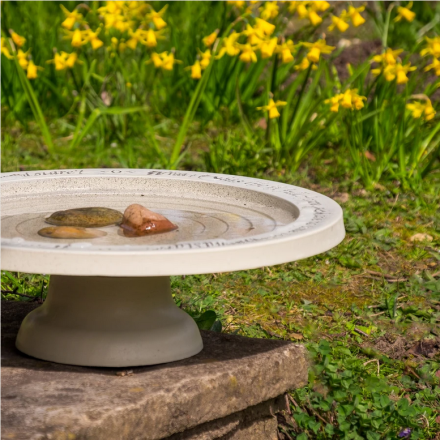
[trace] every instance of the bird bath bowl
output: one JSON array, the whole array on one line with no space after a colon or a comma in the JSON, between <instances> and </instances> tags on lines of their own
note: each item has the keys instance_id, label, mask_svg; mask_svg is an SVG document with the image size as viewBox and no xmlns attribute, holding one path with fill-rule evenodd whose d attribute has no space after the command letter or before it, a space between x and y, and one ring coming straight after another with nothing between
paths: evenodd
<instances>
[{"instance_id":1,"label":"bird bath bowl","mask_svg":"<svg viewBox=\"0 0 440 440\"><path fill-rule=\"evenodd\" d=\"M170 286L170 276L235 271L273 265L306 258L327 251L341 242L345 234L341 207L332 200L313 191L281 183L245 177L182 171L118 169L67 170L3 173L2 178L1 206L2 210L2 266L3 270L52 274L47 300L24 319L17 337L16 345L19 350L37 358L61 363L88 366L118 367L156 364L179 360L197 354L203 347L201 337L194 320L174 304ZM177 230L161 234L132 238L121 236L116 226L101 227L107 236L91 239L55 239L39 236L37 231L46 226L45 218L55 211L81 207L106 207L124 211L127 206L135 202L163 215L178 226Z\"/></svg>"}]
</instances>

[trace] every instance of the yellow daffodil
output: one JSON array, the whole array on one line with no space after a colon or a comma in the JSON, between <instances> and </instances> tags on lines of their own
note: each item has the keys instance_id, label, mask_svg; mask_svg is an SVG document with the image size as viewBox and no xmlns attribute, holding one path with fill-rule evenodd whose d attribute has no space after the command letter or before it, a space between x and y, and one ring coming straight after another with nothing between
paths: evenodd
<instances>
[{"instance_id":1,"label":"yellow daffodil","mask_svg":"<svg viewBox=\"0 0 440 440\"><path fill-rule=\"evenodd\" d=\"M400 49L393 50L389 48L386 51L379 55L375 55L372 59L371 63L378 63L382 65L382 66L371 70L373 75L377 76L383 72L387 71L387 73L393 71L392 66L396 65L398 60L398 55L404 50Z\"/></svg>"},{"instance_id":2,"label":"yellow daffodil","mask_svg":"<svg viewBox=\"0 0 440 440\"><path fill-rule=\"evenodd\" d=\"M349 6L349 8L347 14L350 18L354 27L357 27L365 23L365 19L359 14L364 11L365 7L366 6L362 6L358 8L354 8L353 6Z\"/></svg>"},{"instance_id":3,"label":"yellow daffodil","mask_svg":"<svg viewBox=\"0 0 440 440\"><path fill-rule=\"evenodd\" d=\"M273 33L275 29L275 25L272 24L262 19L258 18L256 18L256 23L255 28L263 32L264 35L269 36Z\"/></svg>"},{"instance_id":4,"label":"yellow daffodil","mask_svg":"<svg viewBox=\"0 0 440 440\"><path fill-rule=\"evenodd\" d=\"M292 40L288 39L285 43L283 43L276 48L276 51L279 55L282 61L282 63L288 63L294 60L293 54L291 53L295 51L295 46Z\"/></svg>"},{"instance_id":5,"label":"yellow daffodil","mask_svg":"<svg viewBox=\"0 0 440 440\"><path fill-rule=\"evenodd\" d=\"M64 70L66 67L66 59L64 55L62 55L66 53L64 52L60 52L62 53L55 53L54 58L53 60L49 60L48 63L52 61L55 65L55 69L59 71Z\"/></svg>"},{"instance_id":6,"label":"yellow daffodil","mask_svg":"<svg viewBox=\"0 0 440 440\"><path fill-rule=\"evenodd\" d=\"M242 9L245 5L246 2L244 1L227 1L227 3L233 6L235 6L240 9Z\"/></svg>"},{"instance_id":7,"label":"yellow daffodil","mask_svg":"<svg viewBox=\"0 0 440 440\"><path fill-rule=\"evenodd\" d=\"M21 47L25 44L26 40L25 38L19 35L15 32L12 30L10 30L11 37L13 41L17 47Z\"/></svg>"},{"instance_id":8,"label":"yellow daffodil","mask_svg":"<svg viewBox=\"0 0 440 440\"><path fill-rule=\"evenodd\" d=\"M203 38L203 44L207 47L211 47L215 41L217 37L218 33L218 30L216 30L209 35Z\"/></svg>"},{"instance_id":9,"label":"yellow daffodil","mask_svg":"<svg viewBox=\"0 0 440 440\"><path fill-rule=\"evenodd\" d=\"M60 6L62 10L66 17L66 19L62 22L61 26L62 26L70 31L76 22L81 20L82 18L82 14L80 14L75 8L72 12L68 11L62 4Z\"/></svg>"},{"instance_id":10,"label":"yellow daffodil","mask_svg":"<svg viewBox=\"0 0 440 440\"><path fill-rule=\"evenodd\" d=\"M33 79L37 78L37 70L43 70L40 66L36 66L32 60L30 60L27 67L27 78L29 79Z\"/></svg>"},{"instance_id":11,"label":"yellow daffodil","mask_svg":"<svg viewBox=\"0 0 440 440\"><path fill-rule=\"evenodd\" d=\"M20 48L17 53L17 57L19 65L24 69L27 69L29 63L28 58L29 50L25 52L23 52Z\"/></svg>"},{"instance_id":12,"label":"yellow daffodil","mask_svg":"<svg viewBox=\"0 0 440 440\"><path fill-rule=\"evenodd\" d=\"M143 34L141 33L145 32L141 29L136 29L136 31L129 30L129 34L130 38L128 39L126 43L129 48L133 50L135 50L139 41L141 40Z\"/></svg>"},{"instance_id":13,"label":"yellow daffodil","mask_svg":"<svg viewBox=\"0 0 440 440\"><path fill-rule=\"evenodd\" d=\"M317 26L322 22L322 18L317 14L315 10L311 9L308 12L308 18L310 22L313 26Z\"/></svg>"},{"instance_id":14,"label":"yellow daffodil","mask_svg":"<svg viewBox=\"0 0 440 440\"><path fill-rule=\"evenodd\" d=\"M330 54L336 47L326 45L326 42L323 38L313 43L305 42L300 43L309 49L309 51L307 55L307 59L311 62L316 63L319 61L321 53L324 54Z\"/></svg>"},{"instance_id":15,"label":"yellow daffodil","mask_svg":"<svg viewBox=\"0 0 440 440\"><path fill-rule=\"evenodd\" d=\"M155 68L160 68L162 65L163 61L161 56L162 55L155 52L153 52L150 57L150 60L146 62L148 63L151 62L154 64ZM167 53L165 52L164 52L165 54Z\"/></svg>"},{"instance_id":16,"label":"yellow daffodil","mask_svg":"<svg viewBox=\"0 0 440 440\"><path fill-rule=\"evenodd\" d=\"M397 84L405 84L409 80L407 76L408 72L416 70L415 66L411 67L411 63L406 64L408 65L403 65L399 62L398 64L386 66L383 71L385 79L390 82L396 80Z\"/></svg>"},{"instance_id":17,"label":"yellow daffodil","mask_svg":"<svg viewBox=\"0 0 440 440\"><path fill-rule=\"evenodd\" d=\"M307 16L307 10L306 6L311 2L308 1L290 1L292 2L287 2L289 3L289 7L288 8L289 12L293 13L297 12L298 16L301 18L306 18Z\"/></svg>"},{"instance_id":18,"label":"yellow daffodil","mask_svg":"<svg viewBox=\"0 0 440 440\"><path fill-rule=\"evenodd\" d=\"M202 71L201 66L199 60L196 60L196 61L193 65L189 67L191 70L191 78L194 79L200 79L202 75Z\"/></svg>"},{"instance_id":19,"label":"yellow daffodil","mask_svg":"<svg viewBox=\"0 0 440 440\"><path fill-rule=\"evenodd\" d=\"M257 62L257 56L255 52L255 47L254 47L249 44L244 44L246 45L240 45L241 55L240 53L239 59L244 62L247 63L253 62Z\"/></svg>"},{"instance_id":20,"label":"yellow daffodil","mask_svg":"<svg viewBox=\"0 0 440 440\"><path fill-rule=\"evenodd\" d=\"M428 46L419 53L423 56L430 55L431 55L436 58L440 58L440 36L437 36L433 38L426 37L427 45Z\"/></svg>"},{"instance_id":21,"label":"yellow daffodil","mask_svg":"<svg viewBox=\"0 0 440 440\"><path fill-rule=\"evenodd\" d=\"M436 113L434 109L430 100L427 98L425 103L417 102L411 103L406 105L406 107L412 114L413 118L417 119L423 116L426 122L433 119Z\"/></svg>"},{"instance_id":22,"label":"yellow daffodil","mask_svg":"<svg viewBox=\"0 0 440 440\"><path fill-rule=\"evenodd\" d=\"M312 8L313 8L318 11L323 12L327 10L330 6L330 3L326 1L311 1L310 3Z\"/></svg>"},{"instance_id":23,"label":"yellow daffodil","mask_svg":"<svg viewBox=\"0 0 440 440\"><path fill-rule=\"evenodd\" d=\"M152 20L157 30L159 30L167 26L167 24L163 19L162 17L166 11L169 5L165 5L161 10L157 12L150 6L151 10L151 12L146 15L146 19Z\"/></svg>"},{"instance_id":24,"label":"yellow daffodil","mask_svg":"<svg viewBox=\"0 0 440 440\"><path fill-rule=\"evenodd\" d=\"M263 59L268 58L272 56L277 46L277 37L267 40L263 41L260 46L260 50L261 56Z\"/></svg>"},{"instance_id":25,"label":"yellow daffodil","mask_svg":"<svg viewBox=\"0 0 440 440\"><path fill-rule=\"evenodd\" d=\"M429 65L423 70L428 71L432 69L434 70L436 76L440 76L440 60L433 58L432 62L433 63Z\"/></svg>"},{"instance_id":26,"label":"yellow daffodil","mask_svg":"<svg viewBox=\"0 0 440 440\"><path fill-rule=\"evenodd\" d=\"M237 40L240 36L240 34L234 31L229 35L229 36L224 38L222 47L216 57L216 59L220 59L226 52L229 56L235 56L239 54L240 50L238 46L237 45Z\"/></svg>"},{"instance_id":27,"label":"yellow daffodil","mask_svg":"<svg viewBox=\"0 0 440 440\"><path fill-rule=\"evenodd\" d=\"M330 104L330 112L338 112L340 105L346 109L357 110L361 110L364 106L364 102L367 98L358 94L358 89L347 89L344 93L338 94L324 101L326 104Z\"/></svg>"},{"instance_id":28,"label":"yellow daffodil","mask_svg":"<svg viewBox=\"0 0 440 440\"><path fill-rule=\"evenodd\" d=\"M295 66L295 70L301 71L306 70L310 67L311 64L308 58L306 57L304 57L301 62L301 63ZM318 67L314 64L312 64L312 70L316 70L317 68Z\"/></svg>"},{"instance_id":29,"label":"yellow daffodil","mask_svg":"<svg viewBox=\"0 0 440 440\"><path fill-rule=\"evenodd\" d=\"M83 35L81 31L79 29L75 29L77 30L73 31L72 36L71 45L74 47L81 47L84 43Z\"/></svg>"},{"instance_id":30,"label":"yellow daffodil","mask_svg":"<svg viewBox=\"0 0 440 440\"><path fill-rule=\"evenodd\" d=\"M166 54L162 59L163 60L162 65L162 69L170 71L173 70L174 64L176 63L180 63L183 62L174 58L174 53L172 52L168 54L167 52L163 52Z\"/></svg>"},{"instance_id":31,"label":"yellow daffodil","mask_svg":"<svg viewBox=\"0 0 440 440\"><path fill-rule=\"evenodd\" d=\"M157 41L155 33L152 29L150 29L146 31L145 38L145 45L150 48L153 47L157 46Z\"/></svg>"},{"instance_id":32,"label":"yellow daffodil","mask_svg":"<svg viewBox=\"0 0 440 440\"><path fill-rule=\"evenodd\" d=\"M47 61L47 63L54 63L55 67L55 69L59 71L68 68L73 68L76 62L80 62L78 60L78 56L76 52L68 53L62 51L61 53L55 53L54 58L55 59Z\"/></svg>"},{"instance_id":33,"label":"yellow daffodil","mask_svg":"<svg viewBox=\"0 0 440 440\"><path fill-rule=\"evenodd\" d=\"M397 14L398 14L394 20L396 22L400 21L403 18L409 22L413 21L416 15L411 9L413 5L413 1L410 1L405 8L401 6L397 7Z\"/></svg>"},{"instance_id":34,"label":"yellow daffodil","mask_svg":"<svg viewBox=\"0 0 440 440\"><path fill-rule=\"evenodd\" d=\"M160 54L153 52L150 57L150 59L145 63L148 63L152 62L156 68L163 68L161 69L166 70L170 71L173 70L174 64L177 63L181 63L183 62L174 58L174 53L172 52L169 53L166 51Z\"/></svg>"},{"instance_id":35,"label":"yellow daffodil","mask_svg":"<svg viewBox=\"0 0 440 440\"><path fill-rule=\"evenodd\" d=\"M253 27L249 24L247 24L245 29L241 34L247 37L247 43L251 45L259 45L265 37L265 35L263 31L259 28L255 27Z\"/></svg>"},{"instance_id":36,"label":"yellow daffodil","mask_svg":"<svg viewBox=\"0 0 440 440\"><path fill-rule=\"evenodd\" d=\"M267 20L275 18L278 14L279 12L279 8L276 1L268 1L264 3L264 7L259 8L260 12L260 16L263 20Z\"/></svg>"},{"instance_id":37,"label":"yellow daffodil","mask_svg":"<svg viewBox=\"0 0 440 440\"><path fill-rule=\"evenodd\" d=\"M280 114L277 107L284 106L288 103L287 102L281 101L274 102L274 100L270 98L268 106L257 107L257 110L268 111L269 113L269 118L272 119L277 118L281 115Z\"/></svg>"},{"instance_id":38,"label":"yellow daffodil","mask_svg":"<svg viewBox=\"0 0 440 440\"><path fill-rule=\"evenodd\" d=\"M201 58L200 63L202 70L206 69L209 66L211 58L211 53L210 49L208 49L204 52L200 51L199 52Z\"/></svg>"},{"instance_id":39,"label":"yellow daffodil","mask_svg":"<svg viewBox=\"0 0 440 440\"><path fill-rule=\"evenodd\" d=\"M6 58L11 59L14 57L10 54L9 48L7 45L7 39L3 37L1 37L1 52Z\"/></svg>"},{"instance_id":40,"label":"yellow daffodil","mask_svg":"<svg viewBox=\"0 0 440 440\"><path fill-rule=\"evenodd\" d=\"M88 29L88 33L87 38L91 45L93 50L97 50L98 49L104 45L103 41L98 38L98 35L100 31L100 28L99 28L94 32Z\"/></svg>"},{"instance_id":41,"label":"yellow daffodil","mask_svg":"<svg viewBox=\"0 0 440 440\"><path fill-rule=\"evenodd\" d=\"M343 95L342 94L338 94L324 101L327 104L331 104L330 107L330 111L333 112L338 112L340 103L340 101Z\"/></svg>"},{"instance_id":42,"label":"yellow daffodil","mask_svg":"<svg viewBox=\"0 0 440 440\"><path fill-rule=\"evenodd\" d=\"M348 18L347 14L345 10L343 10L340 16L341 17L339 17L332 15L331 17L332 23L328 28L329 31L333 31L336 27L340 32L344 32L349 28L349 24L347 22Z\"/></svg>"}]
</instances>

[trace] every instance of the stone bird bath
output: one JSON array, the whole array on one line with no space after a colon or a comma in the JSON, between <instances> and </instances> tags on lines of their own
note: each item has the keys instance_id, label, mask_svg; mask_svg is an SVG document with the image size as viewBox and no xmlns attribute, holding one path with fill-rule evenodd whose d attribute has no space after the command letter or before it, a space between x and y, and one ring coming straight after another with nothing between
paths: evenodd
<instances>
[{"instance_id":1,"label":"stone bird bath","mask_svg":"<svg viewBox=\"0 0 440 440\"><path fill-rule=\"evenodd\" d=\"M2 173L1 207L2 211L2 270L52 274L47 298L43 305L26 316L17 335L16 345L19 350L34 357L60 363L88 366L120 367L157 364L188 358L203 349L201 336L193 319L175 305L170 288L170 276L235 271L273 265L306 258L327 251L341 242L345 234L341 207L336 202L318 193L302 188L275 182L245 177L182 171L119 169L77 169L69 170ZM158 235L130 238L120 235L116 226L101 227L107 236L87 240L55 239L38 236L37 231L46 226L45 218L55 211L81 207L107 207L123 211L129 204L138 203L165 216L178 226L178 230Z\"/></svg>"}]
</instances>

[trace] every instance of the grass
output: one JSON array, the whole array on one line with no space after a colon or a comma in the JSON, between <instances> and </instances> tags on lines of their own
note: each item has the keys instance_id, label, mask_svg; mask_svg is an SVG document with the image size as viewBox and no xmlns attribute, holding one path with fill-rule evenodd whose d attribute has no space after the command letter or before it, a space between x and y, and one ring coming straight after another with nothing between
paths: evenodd
<instances>
[{"instance_id":1,"label":"grass","mask_svg":"<svg viewBox=\"0 0 440 440\"><path fill-rule=\"evenodd\" d=\"M280 438L344 438L393 439L404 428L412 429L411 438L435 438L440 429L440 325L440 257L438 246L440 242L439 183L434 174L416 193L402 190L398 182L392 182L368 192L344 174L344 160L330 150L322 156L310 158L309 166L294 175L282 174L269 170L262 173L255 164L255 175L311 188L339 200L343 205L347 235L342 244L328 252L302 261L247 271L171 278L175 301L196 318L202 328L210 328L247 336L289 340L306 344L313 360L308 386L291 394L291 412L279 417ZM3 170L93 166L124 166L123 157L128 146L107 149L100 159L87 152L87 145L83 146L84 155L59 156L53 162L40 148L41 137L37 133L26 134L12 130L4 135ZM2 300L41 301L47 291L49 276L4 272L2 276ZM202 156L194 156L192 166L199 169L207 166ZM428 234L433 241L410 241L415 234ZM144 157L136 166L155 166ZM194 131L193 142L207 141Z\"/></svg>"}]
</instances>

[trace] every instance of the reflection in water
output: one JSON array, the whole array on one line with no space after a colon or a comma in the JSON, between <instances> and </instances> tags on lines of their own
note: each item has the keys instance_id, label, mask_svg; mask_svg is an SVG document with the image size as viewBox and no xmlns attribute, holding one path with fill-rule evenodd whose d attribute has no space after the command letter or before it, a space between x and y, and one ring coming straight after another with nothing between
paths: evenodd
<instances>
[{"instance_id":1,"label":"reflection in water","mask_svg":"<svg viewBox=\"0 0 440 440\"><path fill-rule=\"evenodd\" d=\"M45 237L59 239L86 239L102 237L107 235L106 232L95 229L87 229L82 227L62 226L53 226L40 229L38 232L39 235Z\"/></svg>"}]
</instances>

